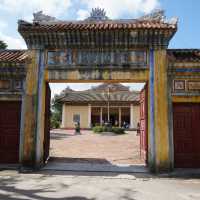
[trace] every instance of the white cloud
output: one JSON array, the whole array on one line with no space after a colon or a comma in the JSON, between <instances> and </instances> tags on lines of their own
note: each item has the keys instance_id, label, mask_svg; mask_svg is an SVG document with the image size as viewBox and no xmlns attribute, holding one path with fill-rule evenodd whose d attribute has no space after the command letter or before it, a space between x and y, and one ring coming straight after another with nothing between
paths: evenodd
<instances>
[{"instance_id":1,"label":"white cloud","mask_svg":"<svg viewBox=\"0 0 200 200\"><path fill-rule=\"evenodd\" d=\"M88 16L89 18L89 11L87 10L79 9L81 10L78 10L77 15L77 17L78 15L77 20L82 20L87 18Z\"/></svg>"},{"instance_id":2,"label":"white cloud","mask_svg":"<svg viewBox=\"0 0 200 200\"><path fill-rule=\"evenodd\" d=\"M71 0L0 0L0 9L22 17L28 16L28 17L34 12L42 10L44 11L44 13L55 16L58 16L66 12L67 10L71 5Z\"/></svg>"},{"instance_id":3,"label":"white cloud","mask_svg":"<svg viewBox=\"0 0 200 200\"><path fill-rule=\"evenodd\" d=\"M1 30L6 27L9 25L5 22L3 21L0 21L0 28Z\"/></svg>"},{"instance_id":4,"label":"white cloud","mask_svg":"<svg viewBox=\"0 0 200 200\"><path fill-rule=\"evenodd\" d=\"M6 35L1 32L0 33L0 40L4 41L8 46L9 49L26 49L26 45L24 41L22 39L15 37L11 37L13 36Z\"/></svg>"},{"instance_id":5,"label":"white cloud","mask_svg":"<svg viewBox=\"0 0 200 200\"><path fill-rule=\"evenodd\" d=\"M98 7L103 8L106 10L108 17L113 18L119 18L119 17L124 15L128 15L132 17L136 17L137 16L141 13L148 13L157 8L160 6L159 1L160 0L79 0L88 8L85 10L90 10L93 8ZM82 9L81 11L79 10L78 13L80 14L79 12L84 13L84 12Z\"/></svg>"}]
</instances>

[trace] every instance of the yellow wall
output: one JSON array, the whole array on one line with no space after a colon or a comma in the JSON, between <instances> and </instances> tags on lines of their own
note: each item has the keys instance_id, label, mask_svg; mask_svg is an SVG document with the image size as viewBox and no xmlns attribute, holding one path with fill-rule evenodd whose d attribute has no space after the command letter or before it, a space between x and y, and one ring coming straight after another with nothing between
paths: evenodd
<instances>
[{"instance_id":1,"label":"yellow wall","mask_svg":"<svg viewBox=\"0 0 200 200\"><path fill-rule=\"evenodd\" d=\"M83 106L75 106L63 104L62 113L62 121L61 128L74 128L74 124L73 119L74 114L80 114L80 120L81 120L80 124L81 128L91 128L88 126L89 121L88 113L88 109L89 109L87 105ZM133 128L137 128L137 123L139 122L140 118L140 107L138 106L133 106Z\"/></svg>"},{"instance_id":2,"label":"yellow wall","mask_svg":"<svg viewBox=\"0 0 200 200\"><path fill-rule=\"evenodd\" d=\"M137 106L133 106L133 128L137 128L137 124L140 120L140 106L139 105Z\"/></svg>"},{"instance_id":3,"label":"yellow wall","mask_svg":"<svg viewBox=\"0 0 200 200\"><path fill-rule=\"evenodd\" d=\"M63 110L62 119L62 123L61 127L64 128L74 128L75 126L73 120L74 113L75 114L80 114L80 127L83 128L89 128L88 125L88 106L74 106L63 104Z\"/></svg>"}]
</instances>

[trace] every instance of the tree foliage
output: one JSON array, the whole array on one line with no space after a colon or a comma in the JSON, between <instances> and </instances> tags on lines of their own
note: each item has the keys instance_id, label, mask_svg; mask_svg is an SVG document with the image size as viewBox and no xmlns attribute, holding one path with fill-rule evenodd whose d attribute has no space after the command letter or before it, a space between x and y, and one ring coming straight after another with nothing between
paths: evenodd
<instances>
[{"instance_id":1,"label":"tree foliage","mask_svg":"<svg viewBox=\"0 0 200 200\"><path fill-rule=\"evenodd\" d=\"M60 95L55 95L51 102L51 128L59 128L61 123L62 117L62 105L59 101Z\"/></svg>"},{"instance_id":2,"label":"tree foliage","mask_svg":"<svg viewBox=\"0 0 200 200\"><path fill-rule=\"evenodd\" d=\"M0 50L8 48L7 47L7 45L4 41L0 40Z\"/></svg>"},{"instance_id":3,"label":"tree foliage","mask_svg":"<svg viewBox=\"0 0 200 200\"><path fill-rule=\"evenodd\" d=\"M63 90L59 95L55 95L51 102L51 128L59 128L61 124L62 118L62 103L60 101L61 97L65 96L66 94L67 93L73 91L69 86Z\"/></svg>"}]
</instances>

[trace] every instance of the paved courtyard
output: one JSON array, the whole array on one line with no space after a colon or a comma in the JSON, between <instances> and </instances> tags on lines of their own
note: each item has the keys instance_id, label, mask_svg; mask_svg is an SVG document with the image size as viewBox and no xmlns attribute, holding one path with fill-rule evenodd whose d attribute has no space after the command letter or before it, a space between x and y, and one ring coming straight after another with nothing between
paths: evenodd
<instances>
[{"instance_id":1,"label":"paved courtyard","mask_svg":"<svg viewBox=\"0 0 200 200\"><path fill-rule=\"evenodd\" d=\"M73 173L57 171L41 171L36 173L21 174L15 171L0 171L0 200L49 200L53 199L58 200L200 200L200 180L192 178L164 178L156 177L146 174L113 174L103 173L99 174L95 173Z\"/></svg>"},{"instance_id":2,"label":"paved courtyard","mask_svg":"<svg viewBox=\"0 0 200 200\"><path fill-rule=\"evenodd\" d=\"M136 132L132 131L128 131L127 134L122 135L108 134L95 134L91 131L85 130L81 131L81 135L75 135L73 130L57 130L59 129L51 131L50 152L50 156L58 161L71 162L90 162L106 164L106 163L117 164L143 164L143 162L140 158L139 141L139 136L136 136Z\"/></svg>"}]
</instances>

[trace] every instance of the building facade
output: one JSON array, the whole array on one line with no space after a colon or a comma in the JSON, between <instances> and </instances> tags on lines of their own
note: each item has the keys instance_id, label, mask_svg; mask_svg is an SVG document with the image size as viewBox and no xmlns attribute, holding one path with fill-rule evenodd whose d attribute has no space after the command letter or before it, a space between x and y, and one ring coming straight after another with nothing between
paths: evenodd
<instances>
[{"instance_id":1,"label":"building facade","mask_svg":"<svg viewBox=\"0 0 200 200\"><path fill-rule=\"evenodd\" d=\"M0 145L0 163L18 163L23 167L40 168L45 164L48 157L49 147L49 134L48 127L50 91L48 85L52 82L64 82L68 83L77 82L85 83L98 82L116 83L131 82L146 82L145 89L140 96L140 118L142 142L141 149L146 158L148 167L153 171L171 170L177 167L200 167L200 140L199 135L200 113L200 49L168 49L169 44L178 28L178 22L175 18L167 20L163 11L157 11L151 14L136 19L116 20L109 19L101 9L94 9L89 18L81 21L64 21L45 15L41 12L35 13L33 22L19 21L18 31L24 39L28 47L28 51L0 51L0 58Z\"/></svg>"},{"instance_id":2,"label":"building facade","mask_svg":"<svg viewBox=\"0 0 200 200\"><path fill-rule=\"evenodd\" d=\"M112 84L105 83L103 84L88 90L84 91L74 91L67 89L63 92L62 96L59 100L63 104L62 111L62 128L74 128L76 122L80 122L80 128L91 128L96 125L102 125L107 122L110 122L113 126L124 127L131 129L137 129L137 125L140 119L140 106L139 108L140 93L135 91L130 91L129 88L118 83Z\"/></svg>"}]
</instances>

